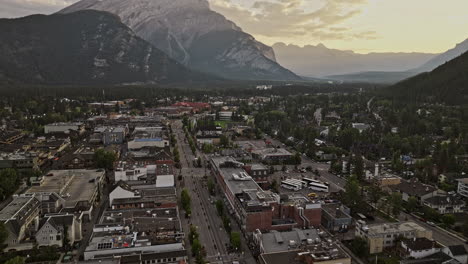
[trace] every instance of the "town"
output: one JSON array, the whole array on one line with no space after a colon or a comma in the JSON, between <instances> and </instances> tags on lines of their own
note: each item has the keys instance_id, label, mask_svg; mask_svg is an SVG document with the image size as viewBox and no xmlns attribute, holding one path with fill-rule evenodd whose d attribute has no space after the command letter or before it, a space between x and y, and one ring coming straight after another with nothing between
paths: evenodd
<instances>
[{"instance_id":1,"label":"town","mask_svg":"<svg viewBox=\"0 0 468 264\"><path fill-rule=\"evenodd\" d=\"M138 264L168 263L352 264L448 264L468 264L468 208L468 121L467 108L437 104L429 105L398 103L382 95L360 89L302 92L279 92L275 85L259 85L246 92L161 90L133 98L109 91L85 96L13 96L0 99L0 242L2 246L1 264L18 258L29 263L81 263Z\"/></svg>"}]
</instances>

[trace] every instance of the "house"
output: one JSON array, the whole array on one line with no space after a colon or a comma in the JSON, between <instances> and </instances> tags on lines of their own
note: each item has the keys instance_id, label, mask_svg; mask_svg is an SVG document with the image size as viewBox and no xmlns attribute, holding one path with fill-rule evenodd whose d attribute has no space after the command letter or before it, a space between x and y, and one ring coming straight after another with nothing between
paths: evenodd
<instances>
[{"instance_id":1,"label":"house","mask_svg":"<svg viewBox=\"0 0 468 264\"><path fill-rule=\"evenodd\" d=\"M417 259L405 259L401 261L400 260L400 264L461 264L460 262L444 253L441 251L423 258Z\"/></svg>"},{"instance_id":2,"label":"house","mask_svg":"<svg viewBox=\"0 0 468 264\"><path fill-rule=\"evenodd\" d=\"M405 258L409 258L418 259L424 258L439 252L442 250L442 246L435 241L422 237L420 238L407 239L403 239L400 243L400 256Z\"/></svg>"},{"instance_id":3,"label":"house","mask_svg":"<svg viewBox=\"0 0 468 264\"><path fill-rule=\"evenodd\" d=\"M468 198L468 178L457 179L458 183L457 192L458 194L467 198Z\"/></svg>"},{"instance_id":4,"label":"house","mask_svg":"<svg viewBox=\"0 0 468 264\"><path fill-rule=\"evenodd\" d=\"M370 125L362 123L352 123L352 128L356 129L361 133L370 128Z\"/></svg>"},{"instance_id":5,"label":"house","mask_svg":"<svg viewBox=\"0 0 468 264\"><path fill-rule=\"evenodd\" d=\"M461 263L464 264L468 263L468 253L464 245L455 245L453 246L449 246L443 249L442 251L449 256L455 259Z\"/></svg>"},{"instance_id":6,"label":"house","mask_svg":"<svg viewBox=\"0 0 468 264\"><path fill-rule=\"evenodd\" d=\"M445 214L462 213L463 211L463 207L465 206L465 202L460 199L457 198L452 196L445 195L443 196L435 196L425 199L423 203L424 205L429 207L435 210L440 214Z\"/></svg>"},{"instance_id":7,"label":"house","mask_svg":"<svg viewBox=\"0 0 468 264\"><path fill-rule=\"evenodd\" d=\"M355 232L356 236L364 238L367 242L369 246L369 253L372 254L379 253L383 252L384 248L392 247L396 246L396 242L401 238L411 239L418 238L423 238L432 239L432 231L428 230L421 226L413 222L403 222L380 224L367 225L367 224L358 221Z\"/></svg>"},{"instance_id":8,"label":"house","mask_svg":"<svg viewBox=\"0 0 468 264\"><path fill-rule=\"evenodd\" d=\"M66 240L67 240L69 245L72 245L73 243L82 239L81 234L81 222L72 214L53 214L44 217L40 222L38 231L35 236L38 246L54 246L63 247Z\"/></svg>"},{"instance_id":9,"label":"house","mask_svg":"<svg viewBox=\"0 0 468 264\"><path fill-rule=\"evenodd\" d=\"M9 247L13 247L17 245L26 237L31 236L37 229L39 223L40 201L33 196L27 197L14 196L12 201L0 211L0 222L3 223L8 234L7 238L5 242Z\"/></svg>"},{"instance_id":10,"label":"house","mask_svg":"<svg viewBox=\"0 0 468 264\"><path fill-rule=\"evenodd\" d=\"M413 178L409 180L402 180L399 184L388 187L394 192L401 193L403 201L408 201L409 198L412 197L416 198L421 204L426 199L435 196L439 195L439 190L434 186L421 183L417 178Z\"/></svg>"}]
</instances>

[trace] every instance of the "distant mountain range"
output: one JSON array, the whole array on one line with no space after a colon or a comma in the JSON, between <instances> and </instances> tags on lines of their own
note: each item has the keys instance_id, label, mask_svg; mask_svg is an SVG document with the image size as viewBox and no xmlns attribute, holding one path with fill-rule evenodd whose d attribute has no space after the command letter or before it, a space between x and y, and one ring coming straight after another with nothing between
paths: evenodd
<instances>
[{"instance_id":1,"label":"distant mountain range","mask_svg":"<svg viewBox=\"0 0 468 264\"><path fill-rule=\"evenodd\" d=\"M302 76L321 77L371 71L381 72L388 71L404 71L416 68L433 58L436 54L418 53L378 53L360 54L352 51L332 49L328 48L322 44L315 46L308 45L303 47L281 43L275 43L273 48L280 63L294 72Z\"/></svg>"},{"instance_id":2,"label":"distant mountain range","mask_svg":"<svg viewBox=\"0 0 468 264\"><path fill-rule=\"evenodd\" d=\"M257 41L250 35L243 32L240 28L220 14L210 10L208 0L82 0L58 12L63 14L88 9L106 11L119 16L125 24L131 28L136 34L167 54L171 57L189 68L231 79L300 80L298 76L277 63L273 49Z\"/></svg>"},{"instance_id":3,"label":"distant mountain range","mask_svg":"<svg viewBox=\"0 0 468 264\"><path fill-rule=\"evenodd\" d=\"M468 52L465 52L464 54L440 66L431 72L422 73L416 76L398 83L390 87L386 88L386 92L397 98L404 100L408 100L423 101L429 97L432 101L449 103L450 104L466 104L468 101Z\"/></svg>"},{"instance_id":4,"label":"distant mountain range","mask_svg":"<svg viewBox=\"0 0 468 264\"><path fill-rule=\"evenodd\" d=\"M165 54L134 34L132 30L120 21L119 17L105 12L89 10L64 15L60 14L46 16L42 15L36 15L15 19L0 19L0 80L18 82L30 84L104 84L181 82L193 80L204 80L208 76L192 72L178 62L174 61Z\"/></svg>"},{"instance_id":5,"label":"distant mountain range","mask_svg":"<svg viewBox=\"0 0 468 264\"><path fill-rule=\"evenodd\" d=\"M445 52L433 58L421 66L411 71L418 72L428 72L433 70L439 66L459 56L468 51L468 39L466 39L466 40L456 45L456 47Z\"/></svg>"},{"instance_id":6,"label":"distant mountain range","mask_svg":"<svg viewBox=\"0 0 468 264\"><path fill-rule=\"evenodd\" d=\"M468 50L468 39L459 44L453 49L441 54L413 53L378 53L360 54L350 51L330 49L321 44L314 46L309 45L302 47L294 45L286 45L283 43L276 43L273 47L280 63L294 72L302 76L315 77L348 82L363 82L392 84L423 72L430 71L450 60L460 55Z\"/></svg>"}]
</instances>

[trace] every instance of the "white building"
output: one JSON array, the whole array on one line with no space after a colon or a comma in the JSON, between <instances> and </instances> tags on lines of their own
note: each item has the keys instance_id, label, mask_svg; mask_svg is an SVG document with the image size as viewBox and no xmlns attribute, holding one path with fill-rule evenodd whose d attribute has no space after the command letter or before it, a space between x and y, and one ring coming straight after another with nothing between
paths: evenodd
<instances>
[{"instance_id":1,"label":"white building","mask_svg":"<svg viewBox=\"0 0 468 264\"><path fill-rule=\"evenodd\" d=\"M121 182L120 182L118 186L109 194L109 204L112 206L114 199L134 198L139 197L140 197L138 191L133 190L127 185Z\"/></svg>"},{"instance_id":2,"label":"white building","mask_svg":"<svg viewBox=\"0 0 468 264\"><path fill-rule=\"evenodd\" d=\"M462 179L458 179L458 186L457 193L463 196L468 198L468 178L464 178Z\"/></svg>"},{"instance_id":3,"label":"white building","mask_svg":"<svg viewBox=\"0 0 468 264\"><path fill-rule=\"evenodd\" d=\"M44 130L45 134L54 133L68 133L73 130L76 131L80 131L83 127L83 123L76 122L74 123L67 123L61 122L63 123L55 123L49 124L44 126Z\"/></svg>"}]
</instances>

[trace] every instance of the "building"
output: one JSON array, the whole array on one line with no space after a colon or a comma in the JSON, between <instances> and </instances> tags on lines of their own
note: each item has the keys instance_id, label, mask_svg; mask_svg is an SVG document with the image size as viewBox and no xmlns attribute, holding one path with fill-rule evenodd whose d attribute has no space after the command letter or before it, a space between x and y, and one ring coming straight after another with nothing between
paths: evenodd
<instances>
[{"instance_id":1,"label":"building","mask_svg":"<svg viewBox=\"0 0 468 264\"><path fill-rule=\"evenodd\" d=\"M451 257L441 251L426 257L418 259L405 259L401 261L400 260L400 264L463 264Z\"/></svg>"},{"instance_id":2,"label":"building","mask_svg":"<svg viewBox=\"0 0 468 264\"><path fill-rule=\"evenodd\" d=\"M133 140L129 141L127 145L129 150L141 149L147 147L164 148L169 146L169 141L165 131L163 127L136 127L133 132Z\"/></svg>"},{"instance_id":3,"label":"building","mask_svg":"<svg viewBox=\"0 0 468 264\"><path fill-rule=\"evenodd\" d=\"M468 253L464 245L456 245L452 246L449 246L443 249L442 252L455 259L462 264L464 264L468 263Z\"/></svg>"},{"instance_id":4,"label":"building","mask_svg":"<svg viewBox=\"0 0 468 264\"><path fill-rule=\"evenodd\" d=\"M442 246L435 241L422 237L423 238L403 239L400 244L400 256L407 258L419 259L427 257L439 252L442 250Z\"/></svg>"},{"instance_id":5,"label":"building","mask_svg":"<svg viewBox=\"0 0 468 264\"><path fill-rule=\"evenodd\" d=\"M106 127L104 128L97 128L102 130L102 133L100 130L102 137L102 141L104 145L121 144L123 144L127 135L128 131L128 127Z\"/></svg>"},{"instance_id":6,"label":"building","mask_svg":"<svg viewBox=\"0 0 468 264\"><path fill-rule=\"evenodd\" d=\"M40 222L39 228L35 236L38 246L54 246L63 247L64 245L64 241L68 241L68 245L73 245L73 243L82 239L81 228L81 221L75 215L71 214L54 214L45 216Z\"/></svg>"},{"instance_id":7,"label":"building","mask_svg":"<svg viewBox=\"0 0 468 264\"><path fill-rule=\"evenodd\" d=\"M315 229L296 229L286 232L278 232L274 231L269 233L261 233L258 229L253 235L253 241L255 245L254 254L258 255L259 263L264 264L282 264L286 263L299 264L309 264L313 263L330 264L351 264L351 259L340 246L338 241L333 241L322 232Z\"/></svg>"},{"instance_id":8,"label":"building","mask_svg":"<svg viewBox=\"0 0 468 264\"><path fill-rule=\"evenodd\" d=\"M232 111L220 111L219 113L218 111L219 120L224 121L230 121L232 119L233 113Z\"/></svg>"},{"instance_id":9,"label":"building","mask_svg":"<svg viewBox=\"0 0 468 264\"><path fill-rule=\"evenodd\" d=\"M131 185L120 183L109 196L111 201L110 205L112 210L117 210L141 208L172 208L177 207L176 188L156 188L155 185Z\"/></svg>"},{"instance_id":10,"label":"building","mask_svg":"<svg viewBox=\"0 0 468 264\"><path fill-rule=\"evenodd\" d=\"M178 252L179 256L172 257L170 263L181 263L178 261L186 261L187 255L182 242L159 244L155 243L150 237L136 232L127 232L122 226L122 229L115 232L94 232L84 253L84 260L86 261L104 259L143 254L147 256L150 256L149 252L154 255L154 259L150 258L148 263L157 263L152 261L155 260L162 257L157 254L166 254L174 252ZM165 263L169 263L166 260Z\"/></svg>"},{"instance_id":11,"label":"building","mask_svg":"<svg viewBox=\"0 0 468 264\"><path fill-rule=\"evenodd\" d=\"M402 238L410 239L419 238L423 238L432 239L432 231L428 230L417 224L413 222L403 222L383 224L378 224L368 225L360 221L359 220L356 226L355 235L364 238L368 242L370 254L380 253L386 248L391 247L395 247L397 239Z\"/></svg>"},{"instance_id":12,"label":"building","mask_svg":"<svg viewBox=\"0 0 468 264\"><path fill-rule=\"evenodd\" d=\"M252 164L244 166L245 171L255 180L258 184L263 186L269 182L269 169L265 166L262 164L256 163L258 164Z\"/></svg>"},{"instance_id":13,"label":"building","mask_svg":"<svg viewBox=\"0 0 468 264\"><path fill-rule=\"evenodd\" d=\"M94 226L92 236L84 253L84 261L101 260L120 258L122 263L124 259L133 261L129 263L145 263L149 264L154 263L186 263L187 259L187 255L183 245L184 233L179 217L179 212L177 206L170 208L136 208L130 209L105 211L99 220L99 223Z\"/></svg>"},{"instance_id":14,"label":"building","mask_svg":"<svg viewBox=\"0 0 468 264\"><path fill-rule=\"evenodd\" d=\"M24 197L14 196L12 201L0 211L0 222L4 224L7 232L8 236L5 242L9 247L13 247L17 245L26 237L33 235L37 229L39 223L40 201L33 196L29 197Z\"/></svg>"},{"instance_id":15,"label":"building","mask_svg":"<svg viewBox=\"0 0 468 264\"><path fill-rule=\"evenodd\" d=\"M401 180L400 184L389 186L392 191L397 192L401 194L404 201L408 201L409 197L414 197L422 204L425 199L435 196L439 195L439 190L434 186L421 183L417 178L413 178L409 180Z\"/></svg>"},{"instance_id":16,"label":"building","mask_svg":"<svg viewBox=\"0 0 468 264\"><path fill-rule=\"evenodd\" d=\"M38 159L37 155L34 153L25 152L21 153L0 153L0 169L6 169L8 168L20 170L30 170L37 169L39 168Z\"/></svg>"},{"instance_id":17,"label":"building","mask_svg":"<svg viewBox=\"0 0 468 264\"><path fill-rule=\"evenodd\" d=\"M105 170L86 170L53 170L44 176L43 182L37 186L32 186L25 192L28 194L56 193L65 200L63 206L62 210L72 213L74 212L90 216L94 207L95 202L102 191L102 187L104 179Z\"/></svg>"},{"instance_id":18,"label":"building","mask_svg":"<svg viewBox=\"0 0 468 264\"><path fill-rule=\"evenodd\" d=\"M307 197L301 196L290 196L281 201L279 196L275 193L268 191L264 191L243 168L244 164L237 161L230 157L214 157L210 160L212 171L216 180L223 192L229 209L243 229L247 232L252 232L258 229L262 231L275 230L290 230L293 228L303 228L316 227L320 225L321 217L321 204L311 202Z\"/></svg>"},{"instance_id":19,"label":"building","mask_svg":"<svg viewBox=\"0 0 468 264\"><path fill-rule=\"evenodd\" d=\"M423 203L424 205L429 207L435 210L440 214L448 214L461 213L464 211L463 209L466 203L462 200L452 196L444 195L446 196L435 196L425 199Z\"/></svg>"},{"instance_id":20,"label":"building","mask_svg":"<svg viewBox=\"0 0 468 264\"><path fill-rule=\"evenodd\" d=\"M350 215L350 209L347 207L339 203L329 203L322 205L322 217L321 224L328 230L334 232L345 231L349 229L353 223L353 219Z\"/></svg>"},{"instance_id":21,"label":"building","mask_svg":"<svg viewBox=\"0 0 468 264\"><path fill-rule=\"evenodd\" d=\"M59 133L68 134L72 131L76 131L80 133L84 132L84 124L79 122L70 122L68 123L63 122L59 123L56 123L48 124L44 126L44 133L47 134Z\"/></svg>"},{"instance_id":22,"label":"building","mask_svg":"<svg viewBox=\"0 0 468 264\"><path fill-rule=\"evenodd\" d=\"M263 148L265 149L261 149L253 150L252 153L253 157L258 159L264 162L271 163L279 163L287 161L291 159L293 155L288 151L286 149L280 148Z\"/></svg>"},{"instance_id":23,"label":"building","mask_svg":"<svg viewBox=\"0 0 468 264\"><path fill-rule=\"evenodd\" d=\"M468 178L457 179L458 183L457 192L458 194L467 198L468 198Z\"/></svg>"},{"instance_id":24,"label":"building","mask_svg":"<svg viewBox=\"0 0 468 264\"><path fill-rule=\"evenodd\" d=\"M370 127L370 125L362 123L352 123L352 128L356 129L360 132L359 133L365 132L364 131L369 129Z\"/></svg>"}]
</instances>

